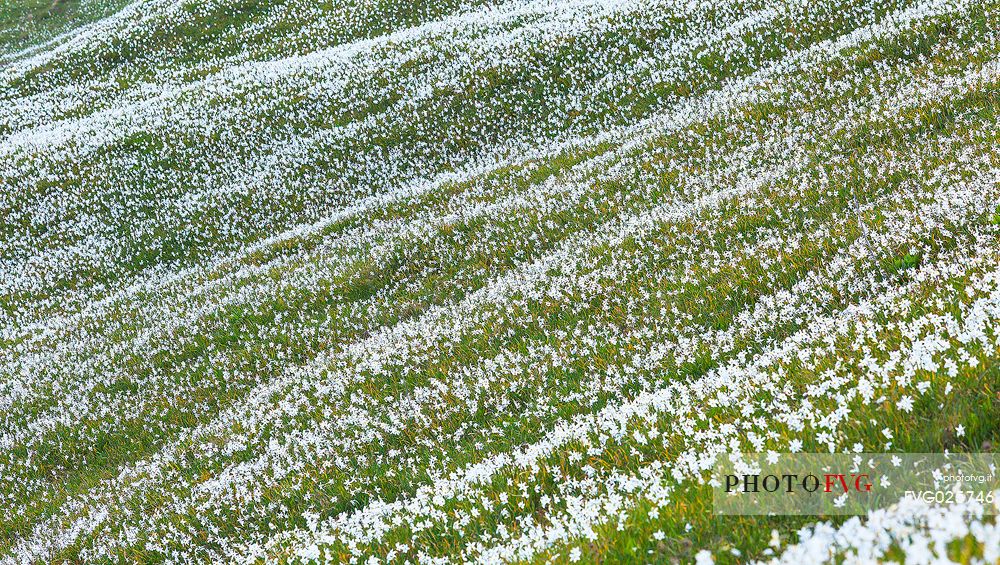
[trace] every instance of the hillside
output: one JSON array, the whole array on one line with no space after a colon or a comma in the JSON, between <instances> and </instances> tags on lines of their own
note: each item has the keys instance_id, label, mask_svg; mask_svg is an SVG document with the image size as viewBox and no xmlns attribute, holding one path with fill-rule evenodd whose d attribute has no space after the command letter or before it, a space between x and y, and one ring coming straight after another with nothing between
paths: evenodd
<instances>
[{"instance_id":1,"label":"hillside","mask_svg":"<svg viewBox=\"0 0 1000 565\"><path fill-rule=\"evenodd\" d=\"M868 519L714 517L707 471L722 452L989 452L1000 442L1000 3L993 0L135 0L0 0L0 563L307 561L348 562L733 562L771 558L805 564L848 555L919 561L936 550L962 562L1000 563L1000 527L975 504L943 510L902 503Z\"/></svg>"}]
</instances>

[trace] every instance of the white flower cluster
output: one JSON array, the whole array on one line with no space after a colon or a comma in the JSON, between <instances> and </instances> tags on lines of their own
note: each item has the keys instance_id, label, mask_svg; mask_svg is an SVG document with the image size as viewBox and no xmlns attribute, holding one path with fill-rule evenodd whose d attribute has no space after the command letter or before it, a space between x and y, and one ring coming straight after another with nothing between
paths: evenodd
<instances>
[{"instance_id":1,"label":"white flower cluster","mask_svg":"<svg viewBox=\"0 0 1000 565\"><path fill-rule=\"evenodd\" d=\"M931 506L917 499L903 499L897 504L886 509L873 512L863 520L854 517L838 527L825 522L801 530L799 542L784 549L780 555L768 562L773 564L874 563L888 560L916 564L951 563L955 557L954 549L971 540L982 551L971 556L970 562L990 564L1000 561L1000 524L984 522L984 507L977 502L973 501L940 507Z\"/></svg>"},{"instance_id":2,"label":"white flower cluster","mask_svg":"<svg viewBox=\"0 0 1000 565\"><path fill-rule=\"evenodd\" d=\"M952 415L971 393L989 389L1000 342L1000 4L968 0L552 0L468 1L138 0L111 16L4 56L0 74L0 563L71 560L422 562L589 559L620 530L648 527L654 548L677 526L672 503L691 500L718 454L732 450L895 450L925 447L912 428L914 416ZM963 420L953 429L961 441L983 435L983 423ZM990 549L998 532L982 519L974 539Z\"/></svg>"}]
</instances>

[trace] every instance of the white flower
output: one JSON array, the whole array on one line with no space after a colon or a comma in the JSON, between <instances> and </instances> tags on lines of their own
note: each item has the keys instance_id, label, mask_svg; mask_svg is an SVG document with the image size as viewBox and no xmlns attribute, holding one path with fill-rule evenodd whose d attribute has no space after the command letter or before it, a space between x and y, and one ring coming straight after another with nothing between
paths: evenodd
<instances>
[{"instance_id":1,"label":"white flower","mask_svg":"<svg viewBox=\"0 0 1000 565\"><path fill-rule=\"evenodd\" d=\"M772 529L770 535L769 543L768 545L772 548L777 549L781 547L781 538L780 533L777 529Z\"/></svg>"},{"instance_id":2,"label":"white flower","mask_svg":"<svg viewBox=\"0 0 1000 565\"><path fill-rule=\"evenodd\" d=\"M908 395L904 395L896 404L897 407L905 412L911 412L914 404L913 398Z\"/></svg>"}]
</instances>

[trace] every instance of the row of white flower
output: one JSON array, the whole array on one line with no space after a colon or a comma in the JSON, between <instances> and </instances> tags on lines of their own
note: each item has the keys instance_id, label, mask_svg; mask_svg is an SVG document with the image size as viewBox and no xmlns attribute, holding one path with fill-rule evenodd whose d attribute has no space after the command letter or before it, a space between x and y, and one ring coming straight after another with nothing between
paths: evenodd
<instances>
[{"instance_id":1,"label":"row of white flower","mask_svg":"<svg viewBox=\"0 0 1000 565\"><path fill-rule=\"evenodd\" d=\"M944 506L932 506L915 499L905 499L887 509L872 512L865 520L854 518L839 526L823 523L799 531L799 542L786 548L769 563L778 564L821 564L835 561L847 564L880 562L890 557L892 550L902 551L907 563L922 564L952 562L949 546L955 542L965 543L969 538L978 544L981 554L970 556L970 563L995 564L1000 558L1000 524L987 522L985 508L975 501Z\"/></svg>"}]
</instances>

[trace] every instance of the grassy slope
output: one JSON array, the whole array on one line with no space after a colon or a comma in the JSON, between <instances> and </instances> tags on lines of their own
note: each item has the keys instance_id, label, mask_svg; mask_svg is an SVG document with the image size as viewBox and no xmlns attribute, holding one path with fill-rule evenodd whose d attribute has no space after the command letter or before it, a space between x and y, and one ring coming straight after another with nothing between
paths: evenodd
<instances>
[{"instance_id":1,"label":"grassy slope","mask_svg":"<svg viewBox=\"0 0 1000 565\"><path fill-rule=\"evenodd\" d=\"M578 545L589 560L690 558L697 549L733 547L760 556L775 526L788 535L807 521L712 519L707 491L659 466L736 441L782 450L799 438L807 449L977 450L1000 441L994 319L981 342L946 341L933 371L899 366L920 336L948 334L945 313L963 322L994 289L997 254L996 164L998 9L992 2L920 17L873 39L847 34L906 11L906 2L837 1L771 15L765 3L737 2L684 15L658 8L596 15L578 30L543 9L502 21L404 32L461 10L449 3L333 3L293 7L244 1L186 4L175 13L153 3L145 15L106 30L101 42L7 69L2 97L18 105L0 116L8 190L0 197L6 258L3 301L3 443L0 551L64 560L208 558L255 551L242 543L260 540L271 557L310 543L307 518L334 519L325 548L343 558L353 543L378 556L393 552L475 556L524 532L575 523L579 501L599 501L593 541L574 536L515 556L543 561ZM477 464L490 467L489 480L433 509L393 508L402 521L377 536L350 528L380 501L432 498L447 474ZM844 378L844 394L815 390L801 428L772 416L798 414L806 391L828 373ZM250 64L296 53L322 53L288 76ZM859 393L867 355L887 367L872 399ZM529 468L489 462L537 443L548 445ZM65 534L74 518L102 516L75 535ZM615 481L626 475L650 479L636 492ZM720 28L730 30L706 45L684 43ZM564 30L553 41L526 40L537 30ZM392 43L352 44L401 30ZM895 404L905 394L918 398L912 413ZM658 485L673 489L657 515ZM484 63L463 60L463 50L483 55ZM825 40L849 42L824 52ZM828 422L844 406L851 417Z\"/></svg>"},{"instance_id":2,"label":"grassy slope","mask_svg":"<svg viewBox=\"0 0 1000 565\"><path fill-rule=\"evenodd\" d=\"M42 0L38 1L4 0L0 5L0 56L36 46L74 28L108 15L125 4L120 0L113 1L101 0Z\"/></svg>"}]
</instances>

